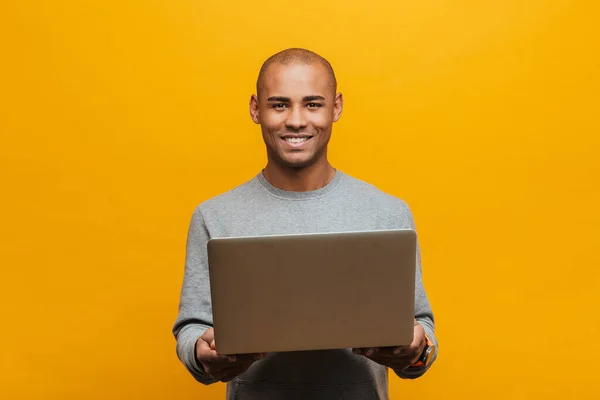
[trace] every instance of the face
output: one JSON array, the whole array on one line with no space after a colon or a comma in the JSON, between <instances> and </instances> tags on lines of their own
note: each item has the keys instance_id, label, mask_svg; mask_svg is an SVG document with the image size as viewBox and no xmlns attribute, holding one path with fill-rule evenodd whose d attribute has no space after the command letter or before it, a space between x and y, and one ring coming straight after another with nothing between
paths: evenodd
<instances>
[{"instance_id":1,"label":"face","mask_svg":"<svg viewBox=\"0 0 600 400\"><path fill-rule=\"evenodd\" d=\"M341 94L334 93L332 80L325 67L317 63L311 65L297 64L285 65L274 63L268 67L261 85L259 96L253 95L250 102L250 113L254 122L261 125L263 139L266 145L269 162L290 168L302 168L327 160L327 146L331 136L332 126L341 116L343 102Z\"/></svg>"}]
</instances>

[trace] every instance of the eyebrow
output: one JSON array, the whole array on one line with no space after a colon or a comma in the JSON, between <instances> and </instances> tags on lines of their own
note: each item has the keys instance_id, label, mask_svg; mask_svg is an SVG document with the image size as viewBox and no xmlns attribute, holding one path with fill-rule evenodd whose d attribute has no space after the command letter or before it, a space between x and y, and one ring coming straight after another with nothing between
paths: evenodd
<instances>
[{"instance_id":1,"label":"eyebrow","mask_svg":"<svg viewBox=\"0 0 600 400\"><path fill-rule=\"evenodd\" d=\"M290 98L281 96L274 96L268 98L267 101L272 102L290 102L291 100ZM323 101L326 100L323 96L315 95L311 95L313 96L305 96L303 99L304 102L314 101L319 100Z\"/></svg>"}]
</instances>

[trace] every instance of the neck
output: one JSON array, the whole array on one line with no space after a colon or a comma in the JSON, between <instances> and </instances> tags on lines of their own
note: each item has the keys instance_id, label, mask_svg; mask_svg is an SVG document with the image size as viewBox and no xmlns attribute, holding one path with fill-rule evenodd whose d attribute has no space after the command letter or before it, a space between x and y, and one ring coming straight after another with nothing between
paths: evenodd
<instances>
[{"instance_id":1,"label":"neck","mask_svg":"<svg viewBox=\"0 0 600 400\"><path fill-rule=\"evenodd\" d=\"M282 166L270 161L268 162L266 167L262 170L263 175L268 182L275 187L282 190L301 192L317 190L327 185L334 178L336 171L326 159L324 162L318 162L310 166L302 168L291 168Z\"/></svg>"}]
</instances>

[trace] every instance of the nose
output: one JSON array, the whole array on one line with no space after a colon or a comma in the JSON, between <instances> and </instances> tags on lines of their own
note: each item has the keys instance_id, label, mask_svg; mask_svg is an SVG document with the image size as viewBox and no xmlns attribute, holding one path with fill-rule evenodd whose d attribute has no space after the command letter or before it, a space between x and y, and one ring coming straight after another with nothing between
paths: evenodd
<instances>
[{"instance_id":1,"label":"nose","mask_svg":"<svg viewBox=\"0 0 600 400\"><path fill-rule=\"evenodd\" d=\"M290 110L285 121L285 124L288 129L292 131L299 131L305 127L307 123L301 108L299 107L294 107L290 109Z\"/></svg>"}]
</instances>

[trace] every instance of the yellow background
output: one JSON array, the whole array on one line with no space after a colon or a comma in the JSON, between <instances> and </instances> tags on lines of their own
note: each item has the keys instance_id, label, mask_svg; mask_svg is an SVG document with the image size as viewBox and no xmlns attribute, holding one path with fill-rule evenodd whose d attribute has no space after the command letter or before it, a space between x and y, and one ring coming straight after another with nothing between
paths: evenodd
<instances>
[{"instance_id":1,"label":"yellow background","mask_svg":"<svg viewBox=\"0 0 600 400\"><path fill-rule=\"evenodd\" d=\"M533 399L598 398L600 392L599 231L600 37L598 1L557 0L309 2L256 1L42 1L4 0L0 6L0 63L1 305L0 399L223 399L224 385L205 387L195 382L176 358L171 328L176 314L183 269L185 238L192 210L200 202L249 179L265 164L264 150L258 127L252 124L246 107L263 59L285 47L308 47L327 57L335 67L346 103L343 118L335 125L330 157L335 166L406 200L413 210L422 243L425 283L436 317L441 356L427 376L415 381L390 380L392 398Z\"/></svg>"}]
</instances>

